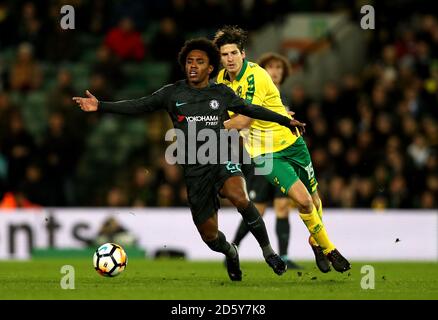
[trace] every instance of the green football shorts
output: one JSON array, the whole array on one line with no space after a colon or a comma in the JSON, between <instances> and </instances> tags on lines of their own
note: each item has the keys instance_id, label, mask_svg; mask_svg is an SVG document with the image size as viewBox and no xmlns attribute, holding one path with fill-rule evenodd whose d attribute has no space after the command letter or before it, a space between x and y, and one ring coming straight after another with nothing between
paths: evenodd
<instances>
[{"instance_id":1,"label":"green football shorts","mask_svg":"<svg viewBox=\"0 0 438 320\"><path fill-rule=\"evenodd\" d=\"M255 174L264 175L269 182L278 187L285 194L299 178L306 187L310 194L316 192L318 183L315 177L314 171L309 152L304 139L300 136L296 141L296 142L285 149L274 153L264 154L253 158L253 161L256 167Z\"/></svg>"}]
</instances>

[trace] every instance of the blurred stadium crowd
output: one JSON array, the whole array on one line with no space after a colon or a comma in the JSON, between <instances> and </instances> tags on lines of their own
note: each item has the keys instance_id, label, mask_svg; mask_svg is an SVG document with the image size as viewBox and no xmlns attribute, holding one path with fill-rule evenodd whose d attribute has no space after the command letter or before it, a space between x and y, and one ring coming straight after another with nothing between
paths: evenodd
<instances>
[{"instance_id":1,"label":"blurred stadium crowd","mask_svg":"<svg viewBox=\"0 0 438 320\"><path fill-rule=\"evenodd\" d=\"M210 36L223 24L238 24L252 33L270 22L280 23L288 12L334 12L340 9L351 12L351 18L357 19L359 1L343 6L339 1L317 1L312 6L303 1L254 0L250 1L189 1L185 0L127 1L108 0L30 1L0 1L0 201L3 206L164 206L186 206L186 194L180 167L168 165L164 159L164 133L172 126L166 113L158 113L137 119L120 116L81 113L70 98L89 89L100 101L133 98L149 94L164 84L182 77L176 62L176 56L185 39L197 36ZM359 74L347 74L324 85L322 96L311 96L301 84L281 88L288 104L299 119L308 124L305 137L310 150L325 207L370 208L437 208L438 194L438 19L432 15L413 10L413 1L406 1L404 9L393 15L384 10L376 10L376 30L367 31L368 45L367 63ZM73 5L76 15L75 30L61 30L59 9L62 4Z\"/></svg>"}]
</instances>

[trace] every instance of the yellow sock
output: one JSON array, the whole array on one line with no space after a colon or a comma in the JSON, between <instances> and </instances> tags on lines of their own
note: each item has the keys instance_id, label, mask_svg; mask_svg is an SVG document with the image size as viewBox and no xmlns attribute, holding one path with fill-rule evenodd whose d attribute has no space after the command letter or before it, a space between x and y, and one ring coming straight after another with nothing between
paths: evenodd
<instances>
[{"instance_id":1,"label":"yellow sock","mask_svg":"<svg viewBox=\"0 0 438 320\"><path fill-rule=\"evenodd\" d=\"M320 204L318 210L317 208L317 213L320 219L322 224L324 225L323 221L322 220L323 213L322 208L322 202L320 199ZM311 234L309 240L312 245L314 246L318 246L318 242L316 241L312 235Z\"/></svg>"},{"instance_id":2,"label":"yellow sock","mask_svg":"<svg viewBox=\"0 0 438 320\"><path fill-rule=\"evenodd\" d=\"M301 213L299 214L309 231L312 236L317 243L323 250L324 254L326 254L336 248L335 247L328 237L328 235L314 205L312 213Z\"/></svg>"},{"instance_id":3,"label":"yellow sock","mask_svg":"<svg viewBox=\"0 0 438 320\"><path fill-rule=\"evenodd\" d=\"M320 204L318 209L317 210L318 215L322 223L323 210L322 212L322 202L320 199Z\"/></svg>"}]
</instances>

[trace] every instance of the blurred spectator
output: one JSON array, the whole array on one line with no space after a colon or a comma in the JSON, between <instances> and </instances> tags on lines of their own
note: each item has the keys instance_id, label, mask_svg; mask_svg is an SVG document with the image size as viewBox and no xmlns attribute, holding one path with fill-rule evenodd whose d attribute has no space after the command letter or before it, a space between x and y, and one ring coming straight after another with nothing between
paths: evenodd
<instances>
[{"instance_id":1,"label":"blurred spectator","mask_svg":"<svg viewBox=\"0 0 438 320\"><path fill-rule=\"evenodd\" d=\"M159 183L157 198L157 206L165 206L165 203L170 203L175 206L180 206L184 205L184 200L179 199L180 193L180 189L184 184L182 178L182 170L180 166L176 165L172 165L168 164L163 155L160 161L160 167L157 173L157 183ZM166 196L168 198L166 201Z\"/></svg>"},{"instance_id":2,"label":"blurred spectator","mask_svg":"<svg viewBox=\"0 0 438 320\"><path fill-rule=\"evenodd\" d=\"M27 167L31 160L35 158L37 154L36 146L34 140L25 127L20 113L17 111L11 115L9 126L6 137L3 140L2 150L7 161L8 169L8 184L9 188L13 189L19 185L23 181Z\"/></svg>"},{"instance_id":3,"label":"blurred spectator","mask_svg":"<svg viewBox=\"0 0 438 320\"><path fill-rule=\"evenodd\" d=\"M290 109L295 112L295 116L297 119L301 119L305 122L310 120L306 115L307 110L310 103L311 102L309 97L308 97L304 87L300 84L297 84L292 87L291 91L290 104Z\"/></svg>"},{"instance_id":4,"label":"blurred spectator","mask_svg":"<svg viewBox=\"0 0 438 320\"><path fill-rule=\"evenodd\" d=\"M39 64L34 58L33 51L33 47L27 43L23 43L18 46L17 52L17 57L12 66L10 74L10 85L13 90L18 90L24 92L26 92L40 88L43 79L42 76L42 72L41 68Z\"/></svg>"},{"instance_id":5,"label":"blurred spectator","mask_svg":"<svg viewBox=\"0 0 438 320\"><path fill-rule=\"evenodd\" d=\"M127 17L123 17L119 22L117 26L110 30L107 34L105 38L105 44L116 56L122 60L129 60L140 61L144 59L145 53L145 49L143 41L139 32L135 28L134 23L131 18Z\"/></svg>"},{"instance_id":6,"label":"blurred spectator","mask_svg":"<svg viewBox=\"0 0 438 320\"><path fill-rule=\"evenodd\" d=\"M387 140L390 136L394 129L393 124L393 117L388 113L381 112L379 113L378 113L374 123L375 127L374 129L375 133L374 138L375 136L375 146L376 144L380 150L384 147Z\"/></svg>"},{"instance_id":7,"label":"blurred spectator","mask_svg":"<svg viewBox=\"0 0 438 320\"><path fill-rule=\"evenodd\" d=\"M421 199L419 205L420 208L429 209L436 209L438 206L437 200L437 196L435 195L430 191L426 191L421 194Z\"/></svg>"},{"instance_id":8,"label":"blurred spectator","mask_svg":"<svg viewBox=\"0 0 438 320\"><path fill-rule=\"evenodd\" d=\"M153 205L156 195L155 193L156 191L153 185L155 178L155 171L153 171L149 168L143 166L139 166L134 169L133 179L131 187L129 194L130 198L130 204L135 207L145 207Z\"/></svg>"},{"instance_id":9,"label":"blurred spectator","mask_svg":"<svg viewBox=\"0 0 438 320\"><path fill-rule=\"evenodd\" d=\"M84 20L86 20L86 31L88 31L95 35L103 35L107 31L109 26L110 8L111 2L104 0L96 0L90 1L85 3L85 8L84 6L83 14L85 15Z\"/></svg>"},{"instance_id":10,"label":"blurred spectator","mask_svg":"<svg viewBox=\"0 0 438 320\"><path fill-rule=\"evenodd\" d=\"M44 47L46 36L43 31L43 26L41 21L37 13L37 8L33 2L25 2L22 7L22 11L20 19L20 23L18 24L17 37L18 42L25 42L31 44L34 49L34 54L37 59L41 59L44 58Z\"/></svg>"},{"instance_id":11,"label":"blurred spectator","mask_svg":"<svg viewBox=\"0 0 438 320\"><path fill-rule=\"evenodd\" d=\"M74 86L71 72L69 69L61 67L58 71L55 87L49 91L46 98L46 104L47 104L49 113L60 113L65 120L62 126L65 126L65 130L69 132L69 134L77 140L82 139L82 137L86 135L88 128L83 128L83 130L77 130L77 123L87 123L94 117L87 117L82 113L77 111L77 107L72 100L72 97L77 95L78 93Z\"/></svg>"},{"instance_id":12,"label":"blurred spectator","mask_svg":"<svg viewBox=\"0 0 438 320\"><path fill-rule=\"evenodd\" d=\"M375 193L373 182L373 181L367 178L363 178L358 181L357 189L358 193L357 200L355 207L362 208L370 208L372 203L373 196Z\"/></svg>"},{"instance_id":13,"label":"blurred spectator","mask_svg":"<svg viewBox=\"0 0 438 320\"><path fill-rule=\"evenodd\" d=\"M112 187L108 192L106 196L106 201L105 205L107 206L116 208L117 207L124 207L128 205L126 193L119 187Z\"/></svg>"},{"instance_id":14,"label":"blurred spectator","mask_svg":"<svg viewBox=\"0 0 438 320\"><path fill-rule=\"evenodd\" d=\"M15 42L16 40L16 26L14 23L13 9L13 5L8 1L1 1L0 4L0 47L6 47Z\"/></svg>"},{"instance_id":15,"label":"blurred spectator","mask_svg":"<svg viewBox=\"0 0 438 320\"><path fill-rule=\"evenodd\" d=\"M175 200L176 196L175 191L173 186L167 183L163 184L160 184L158 188L157 197L157 201L156 205L159 207L168 207L175 206L176 198Z\"/></svg>"},{"instance_id":16,"label":"blurred spectator","mask_svg":"<svg viewBox=\"0 0 438 320\"><path fill-rule=\"evenodd\" d=\"M378 192L381 193L385 192L388 185L390 181L390 177L388 169L384 164L380 163L375 167L373 175L373 181L376 187Z\"/></svg>"},{"instance_id":17,"label":"blurred spectator","mask_svg":"<svg viewBox=\"0 0 438 320\"><path fill-rule=\"evenodd\" d=\"M283 103L289 111L291 103L288 99L287 95L283 92L282 86L291 73L291 67L290 63L286 57L278 54L274 52L269 52L262 55L257 62L261 67L267 70L271 77L274 83L280 91L280 97Z\"/></svg>"},{"instance_id":18,"label":"blurred spectator","mask_svg":"<svg viewBox=\"0 0 438 320\"><path fill-rule=\"evenodd\" d=\"M0 90L0 149L1 151L2 141L6 136L8 129L9 124L11 120L10 119L12 114L18 110L16 105L15 105L11 102L9 94L6 92L1 92Z\"/></svg>"},{"instance_id":19,"label":"blurred spectator","mask_svg":"<svg viewBox=\"0 0 438 320\"><path fill-rule=\"evenodd\" d=\"M372 91L371 98L371 105L374 110L379 111L387 110L389 109L387 92L384 86L380 84L376 84L378 85L375 85Z\"/></svg>"},{"instance_id":20,"label":"blurred spectator","mask_svg":"<svg viewBox=\"0 0 438 320\"><path fill-rule=\"evenodd\" d=\"M73 85L71 72L65 68L60 68L57 75L55 87L48 93L46 100L49 107L50 111L58 111L70 116L73 110L75 105L72 101L71 97L76 95L77 93Z\"/></svg>"},{"instance_id":21,"label":"blurred spectator","mask_svg":"<svg viewBox=\"0 0 438 320\"><path fill-rule=\"evenodd\" d=\"M407 151L409 155L412 159L413 160L415 165L419 168L423 167L425 164L429 155L430 151L426 143L424 136L417 134L414 138L412 143L408 146Z\"/></svg>"},{"instance_id":22,"label":"blurred spectator","mask_svg":"<svg viewBox=\"0 0 438 320\"><path fill-rule=\"evenodd\" d=\"M50 203L49 199L52 195L53 190L48 189L43 177L43 172L41 167L38 163L34 162L29 164L26 169L25 177L19 188L26 196L26 198L31 202L43 206L53 206L54 204Z\"/></svg>"},{"instance_id":23,"label":"blurred spectator","mask_svg":"<svg viewBox=\"0 0 438 320\"><path fill-rule=\"evenodd\" d=\"M413 197L408 192L406 180L404 177L398 174L391 179L389 192L390 192L388 205L392 208L410 208L409 197Z\"/></svg>"},{"instance_id":24,"label":"blurred spectator","mask_svg":"<svg viewBox=\"0 0 438 320\"><path fill-rule=\"evenodd\" d=\"M23 192L19 191L14 191L16 192L6 192L0 202L0 209L4 210L11 209L32 209L39 208L42 207L38 205L33 203L27 199L25 194Z\"/></svg>"},{"instance_id":25,"label":"blurred spectator","mask_svg":"<svg viewBox=\"0 0 438 320\"><path fill-rule=\"evenodd\" d=\"M109 86L107 84L106 79L102 74L98 73L95 73L91 75L90 80L89 91L96 95L96 97L99 97L99 100L105 101L109 101L113 100L113 92Z\"/></svg>"},{"instance_id":26,"label":"blurred spectator","mask_svg":"<svg viewBox=\"0 0 438 320\"><path fill-rule=\"evenodd\" d=\"M329 207L342 207L343 197L343 192L347 189L346 187L345 180L338 176L336 176L329 180L329 188L327 197L325 202L328 208Z\"/></svg>"},{"instance_id":27,"label":"blurred spectator","mask_svg":"<svg viewBox=\"0 0 438 320\"><path fill-rule=\"evenodd\" d=\"M421 122L421 126L425 134L425 137L428 145L432 148L438 149L438 124L437 119L433 119L429 117L424 117Z\"/></svg>"},{"instance_id":28,"label":"blurred spectator","mask_svg":"<svg viewBox=\"0 0 438 320\"><path fill-rule=\"evenodd\" d=\"M121 66L120 60L114 56L114 55L108 47L102 44L97 50L97 60L91 68L92 74L97 74L101 76L105 79L105 83L113 90L120 90L123 86L125 79Z\"/></svg>"},{"instance_id":29,"label":"blurred spectator","mask_svg":"<svg viewBox=\"0 0 438 320\"><path fill-rule=\"evenodd\" d=\"M343 117L338 120L337 127L339 136L342 140L345 145L352 145L354 142L356 129L353 120L350 118Z\"/></svg>"},{"instance_id":30,"label":"blurred spectator","mask_svg":"<svg viewBox=\"0 0 438 320\"><path fill-rule=\"evenodd\" d=\"M179 28L178 28L174 19L170 17L165 17L161 19L157 33L153 36L149 44L151 57L155 60L160 61L165 61L171 63L172 67L169 82L173 82L182 78L183 74L177 61L178 52L184 43L184 39Z\"/></svg>"},{"instance_id":31,"label":"blurred spectator","mask_svg":"<svg viewBox=\"0 0 438 320\"><path fill-rule=\"evenodd\" d=\"M41 149L44 160L44 167L48 182L47 188L49 192L49 206L55 206L74 205L73 176L74 171L80 156L80 149L77 141L66 128L65 123L65 118L63 114L59 112L50 113L48 130L45 135L42 142Z\"/></svg>"},{"instance_id":32,"label":"blurred spectator","mask_svg":"<svg viewBox=\"0 0 438 320\"><path fill-rule=\"evenodd\" d=\"M46 59L52 62L57 63L77 61L79 53L80 48L79 47L78 40L74 37L75 33L71 31L62 29L59 24L54 28L54 32L50 33L47 40L46 53Z\"/></svg>"},{"instance_id":33,"label":"blurred spectator","mask_svg":"<svg viewBox=\"0 0 438 320\"><path fill-rule=\"evenodd\" d=\"M342 77L342 87L340 99L341 103L339 107L340 113L351 118L354 118L356 114L355 106L357 106L359 101L360 96L361 82L360 78L356 75L352 74L347 74Z\"/></svg>"}]
</instances>

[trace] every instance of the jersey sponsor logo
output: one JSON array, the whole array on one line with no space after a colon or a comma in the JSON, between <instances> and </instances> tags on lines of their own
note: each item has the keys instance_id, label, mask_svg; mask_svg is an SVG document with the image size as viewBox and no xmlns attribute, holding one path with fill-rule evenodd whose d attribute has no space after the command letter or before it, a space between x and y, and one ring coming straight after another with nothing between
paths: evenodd
<instances>
[{"instance_id":1,"label":"jersey sponsor logo","mask_svg":"<svg viewBox=\"0 0 438 320\"><path fill-rule=\"evenodd\" d=\"M322 230L323 226L321 224L317 224L316 227L315 225L311 231L312 234L315 234Z\"/></svg>"},{"instance_id":2,"label":"jersey sponsor logo","mask_svg":"<svg viewBox=\"0 0 438 320\"><path fill-rule=\"evenodd\" d=\"M215 100L211 100L209 104L209 106L212 108L210 109L217 110L219 107L219 103L218 101L214 99Z\"/></svg>"},{"instance_id":3,"label":"jersey sponsor logo","mask_svg":"<svg viewBox=\"0 0 438 320\"><path fill-rule=\"evenodd\" d=\"M178 102L177 100L176 105L176 107L180 107L188 103L189 102Z\"/></svg>"},{"instance_id":4,"label":"jersey sponsor logo","mask_svg":"<svg viewBox=\"0 0 438 320\"><path fill-rule=\"evenodd\" d=\"M247 79L248 86L245 98L247 101L252 102L254 96L255 90L255 82L254 75L252 74L248 76Z\"/></svg>"},{"instance_id":5,"label":"jersey sponsor logo","mask_svg":"<svg viewBox=\"0 0 438 320\"><path fill-rule=\"evenodd\" d=\"M203 115L201 116L186 116L187 123L188 122L212 122L216 121L216 123L219 119L218 115Z\"/></svg>"},{"instance_id":6,"label":"jersey sponsor logo","mask_svg":"<svg viewBox=\"0 0 438 320\"><path fill-rule=\"evenodd\" d=\"M193 116L177 115L177 121L180 122L181 122L185 119L187 123L194 122L205 122L207 126L208 125L213 126L213 125L217 125L219 120L219 116L217 115L205 115Z\"/></svg>"},{"instance_id":7,"label":"jersey sponsor logo","mask_svg":"<svg viewBox=\"0 0 438 320\"><path fill-rule=\"evenodd\" d=\"M242 97L242 86L239 86L236 90L236 94L240 97Z\"/></svg>"}]
</instances>

